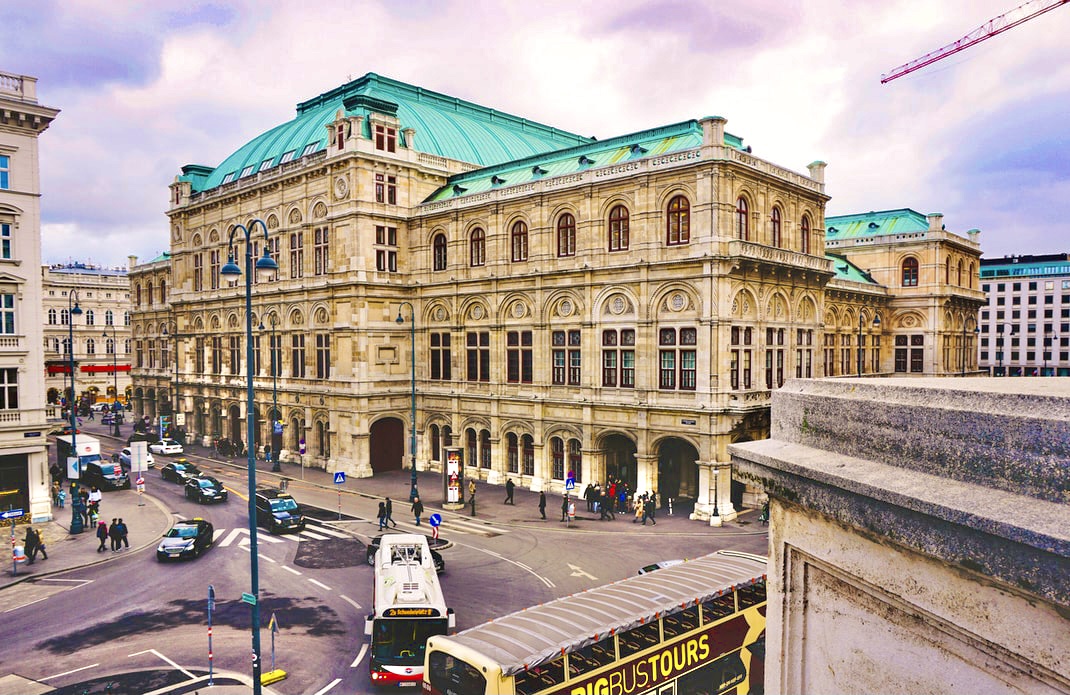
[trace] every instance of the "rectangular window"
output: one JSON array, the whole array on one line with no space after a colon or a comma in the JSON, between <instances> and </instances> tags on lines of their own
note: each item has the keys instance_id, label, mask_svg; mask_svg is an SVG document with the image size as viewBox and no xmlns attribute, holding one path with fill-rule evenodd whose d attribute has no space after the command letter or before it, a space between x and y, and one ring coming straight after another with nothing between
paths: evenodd
<instances>
[{"instance_id":1,"label":"rectangular window","mask_svg":"<svg viewBox=\"0 0 1070 695\"><path fill-rule=\"evenodd\" d=\"M389 152L396 152L396 128L380 125L375 125L375 146L377 150L381 150Z\"/></svg>"},{"instance_id":2,"label":"rectangular window","mask_svg":"<svg viewBox=\"0 0 1070 695\"><path fill-rule=\"evenodd\" d=\"M567 351L565 347L566 339L566 331L552 331L552 348L551 352L552 362L552 385L564 385L566 382L567 366Z\"/></svg>"},{"instance_id":3,"label":"rectangular window","mask_svg":"<svg viewBox=\"0 0 1070 695\"><path fill-rule=\"evenodd\" d=\"M14 302L15 298L14 294L0 294L0 333L10 335L16 334L15 325L15 315Z\"/></svg>"},{"instance_id":4,"label":"rectangular window","mask_svg":"<svg viewBox=\"0 0 1070 695\"><path fill-rule=\"evenodd\" d=\"M156 340L149 340L147 344L148 356L148 367L151 369L155 369L157 365L156 356Z\"/></svg>"},{"instance_id":5,"label":"rectangular window","mask_svg":"<svg viewBox=\"0 0 1070 695\"><path fill-rule=\"evenodd\" d=\"M391 175L375 174L375 198L376 202L394 205L397 201L397 177Z\"/></svg>"},{"instance_id":6,"label":"rectangular window","mask_svg":"<svg viewBox=\"0 0 1070 695\"><path fill-rule=\"evenodd\" d=\"M13 251L12 248L12 229L10 223L2 223L0 226L0 259L11 260Z\"/></svg>"},{"instance_id":7,"label":"rectangular window","mask_svg":"<svg viewBox=\"0 0 1070 695\"><path fill-rule=\"evenodd\" d=\"M320 380L327 380L330 376L331 355L330 348L330 338L329 334L319 332L316 336L316 378Z\"/></svg>"},{"instance_id":8,"label":"rectangular window","mask_svg":"<svg viewBox=\"0 0 1070 695\"><path fill-rule=\"evenodd\" d=\"M261 340L259 335L253 336L253 354L254 366L253 373L260 376L262 367L261 352Z\"/></svg>"},{"instance_id":9,"label":"rectangular window","mask_svg":"<svg viewBox=\"0 0 1070 695\"><path fill-rule=\"evenodd\" d=\"M223 353L222 344L222 338L217 336L212 338L211 349L211 359L212 365L211 373L219 376L222 372Z\"/></svg>"},{"instance_id":10,"label":"rectangular window","mask_svg":"<svg viewBox=\"0 0 1070 695\"><path fill-rule=\"evenodd\" d=\"M305 336L302 334L292 336L291 347L291 373L294 378L303 378L306 376L305 363Z\"/></svg>"},{"instance_id":11,"label":"rectangular window","mask_svg":"<svg viewBox=\"0 0 1070 695\"><path fill-rule=\"evenodd\" d=\"M390 248L381 248L376 250L376 267L379 272L397 272L397 228L380 225L376 225L376 238L375 243L380 246L385 246Z\"/></svg>"},{"instance_id":12,"label":"rectangular window","mask_svg":"<svg viewBox=\"0 0 1070 695\"><path fill-rule=\"evenodd\" d=\"M533 379L533 364L532 331L509 331L507 335L507 382L512 383L520 383L531 384Z\"/></svg>"},{"instance_id":13,"label":"rectangular window","mask_svg":"<svg viewBox=\"0 0 1070 695\"><path fill-rule=\"evenodd\" d=\"M752 363L753 354L750 347L753 340L753 329L749 327L732 326L730 339L732 348L730 352L730 385L733 390L747 390L751 389Z\"/></svg>"},{"instance_id":14,"label":"rectangular window","mask_svg":"<svg viewBox=\"0 0 1070 695\"><path fill-rule=\"evenodd\" d=\"M0 370L0 410L17 410L19 407L18 390L18 368L4 368Z\"/></svg>"},{"instance_id":15,"label":"rectangular window","mask_svg":"<svg viewBox=\"0 0 1070 695\"><path fill-rule=\"evenodd\" d=\"M241 375L241 338L238 336L231 336L229 340L230 366L230 375Z\"/></svg>"},{"instance_id":16,"label":"rectangular window","mask_svg":"<svg viewBox=\"0 0 1070 695\"><path fill-rule=\"evenodd\" d=\"M568 331L552 331L552 384L557 385L579 385L581 376L580 330L570 330Z\"/></svg>"},{"instance_id":17,"label":"rectangular window","mask_svg":"<svg viewBox=\"0 0 1070 695\"><path fill-rule=\"evenodd\" d=\"M602 343L603 347L603 386L629 388L635 388L635 329L622 329L603 331Z\"/></svg>"},{"instance_id":18,"label":"rectangular window","mask_svg":"<svg viewBox=\"0 0 1070 695\"><path fill-rule=\"evenodd\" d=\"M912 335L910 338L911 345L910 356L910 371L913 373L924 373L924 336L920 335Z\"/></svg>"},{"instance_id":19,"label":"rectangular window","mask_svg":"<svg viewBox=\"0 0 1070 695\"><path fill-rule=\"evenodd\" d=\"M301 156L303 157L309 155L315 151L319 144L318 142L314 142L306 145L302 151Z\"/></svg>"},{"instance_id":20,"label":"rectangular window","mask_svg":"<svg viewBox=\"0 0 1070 695\"><path fill-rule=\"evenodd\" d=\"M193 255L193 283L195 291L203 291L203 254L198 253Z\"/></svg>"},{"instance_id":21,"label":"rectangular window","mask_svg":"<svg viewBox=\"0 0 1070 695\"><path fill-rule=\"evenodd\" d=\"M303 232L290 233L290 275L291 279L298 279L303 277L304 248L303 247Z\"/></svg>"},{"instance_id":22,"label":"rectangular window","mask_svg":"<svg viewBox=\"0 0 1070 695\"><path fill-rule=\"evenodd\" d=\"M195 345L194 355L195 363L195 372L199 374L205 373L205 366L206 362L205 357L205 338L195 338Z\"/></svg>"},{"instance_id":23,"label":"rectangular window","mask_svg":"<svg viewBox=\"0 0 1070 695\"><path fill-rule=\"evenodd\" d=\"M448 381L452 379L451 366L451 334L447 332L441 333L431 333L430 371L432 380L439 380Z\"/></svg>"},{"instance_id":24,"label":"rectangular window","mask_svg":"<svg viewBox=\"0 0 1070 695\"><path fill-rule=\"evenodd\" d=\"M0 189L10 189L10 157L7 155L0 155Z\"/></svg>"},{"instance_id":25,"label":"rectangular window","mask_svg":"<svg viewBox=\"0 0 1070 695\"><path fill-rule=\"evenodd\" d=\"M242 178L250 175L253 173L254 165L248 165L242 169L239 178Z\"/></svg>"},{"instance_id":26,"label":"rectangular window","mask_svg":"<svg viewBox=\"0 0 1070 695\"><path fill-rule=\"evenodd\" d=\"M292 161L296 153L296 150L291 150L284 153L280 158L279 164L283 164Z\"/></svg>"},{"instance_id":27,"label":"rectangular window","mask_svg":"<svg viewBox=\"0 0 1070 695\"><path fill-rule=\"evenodd\" d=\"M210 281L210 289L214 290L219 288L220 278L220 251L216 249L209 252L210 268L209 267Z\"/></svg>"},{"instance_id":28,"label":"rectangular window","mask_svg":"<svg viewBox=\"0 0 1070 695\"><path fill-rule=\"evenodd\" d=\"M489 382L489 363L490 359L489 340L490 332L483 332L475 333L471 332L466 334L466 353L467 381Z\"/></svg>"},{"instance_id":29,"label":"rectangular window","mask_svg":"<svg viewBox=\"0 0 1070 695\"><path fill-rule=\"evenodd\" d=\"M329 251L329 230L325 227L321 228L317 228L314 232L314 275L326 275L328 271Z\"/></svg>"},{"instance_id":30,"label":"rectangular window","mask_svg":"<svg viewBox=\"0 0 1070 695\"><path fill-rule=\"evenodd\" d=\"M570 330L568 333L568 343L569 347L568 352L568 381L569 385L578 386L581 380L581 334L579 330Z\"/></svg>"},{"instance_id":31,"label":"rectangular window","mask_svg":"<svg viewBox=\"0 0 1070 695\"><path fill-rule=\"evenodd\" d=\"M269 345L270 353L269 358L270 376L277 377L282 377L282 336L276 334L271 336L269 340Z\"/></svg>"}]
</instances>

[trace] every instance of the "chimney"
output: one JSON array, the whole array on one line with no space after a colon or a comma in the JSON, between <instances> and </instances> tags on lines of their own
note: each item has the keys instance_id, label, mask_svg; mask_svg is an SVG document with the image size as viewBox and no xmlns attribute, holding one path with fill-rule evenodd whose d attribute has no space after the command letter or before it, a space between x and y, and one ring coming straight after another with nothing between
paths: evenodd
<instances>
[{"instance_id":1,"label":"chimney","mask_svg":"<svg viewBox=\"0 0 1070 695\"><path fill-rule=\"evenodd\" d=\"M415 129L410 127L402 130L405 140L405 145L408 149L412 150L414 149L415 135Z\"/></svg>"},{"instance_id":2,"label":"chimney","mask_svg":"<svg viewBox=\"0 0 1070 695\"><path fill-rule=\"evenodd\" d=\"M943 227L942 221L943 217L943 213L929 213L927 217L929 225L928 231L941 231Z\"/></svg>"},{"instance_id":3,"label":"chimney","mask_svg":"<svg viewBox=\"0 0 1070 695\"><path fill-rule=\"evenodd\" d=\"M827 165L824 161L817 160L810 163L807 167L810 173L810 178L819 183L824 184L825 180L824 175L825 169Z\"/></svg>"},{"instance_id":4,"label":"chimney","mask_svg":"<svg viewBox=\"0 0 1070 695\"><path fill-rule=\"evenodd\" d=\"M137 265L138 257L134 255L128 255L128 271L132 270Z\"/></svg>"},{"instance_id":5,"label":"chimney","mask_svg":"<svg viewBox=\"0 0 1070 695\"><path fill-rule=\"evenodd\" d=\"M969 239L972 243L977 244L979 243L979 236L982 230L976 229L970 229L967 233Z\"/></svg>"},{"instance_id":6,"label":"chimney","mask_svg":"<svg viewBox=\"0 0 1070 695\"><path fill-rule=\"evenodd\" d=\"M719 116L712 116L701 119L700 122L703 132L703 146L711 146L722 147L724 143L725 124L727 123L727 119Z\"/></svg>"}]
</instances>

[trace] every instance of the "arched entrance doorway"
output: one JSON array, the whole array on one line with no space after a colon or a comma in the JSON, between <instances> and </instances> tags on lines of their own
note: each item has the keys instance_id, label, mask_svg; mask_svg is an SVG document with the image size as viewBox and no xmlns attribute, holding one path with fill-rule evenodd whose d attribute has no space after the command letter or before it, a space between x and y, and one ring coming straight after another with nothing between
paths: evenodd
<instances>
[{"instance_id":1,"label":"arched entrance doorway","mask_svg":"<svg viewBox=\"0 0 1070 695\"><path fill-rule=\"evenodd\" d=\"M389 417L378 420L371 426L369 446L370 465L374 474L388 471L401 470L404 456L404 429L403 422L397 418Z\"/></svg>"},{"instance_id":2,"label":"arched entrance doorway","mask_svg":"<svg viewBox=\"0 0 1070 695\"><path fill-rule=\"evenodd\" d=\"M692 444L680 438L668 438L658 445L658 470L657 487L661 504L665 507L667 498L683 498L696 499L698 492L698 452Z\"/></svg>"},{"instance_id":3,"label":"arched entrance doorway","mask_svg":"<svg viewBox=\"0 0 1070 695\"><path fill-rule=\"evenodd\" d=\"M605 469L607 480L611 477L615 480L625 482L631 490L635 490L637 485L637 474L636 445L632 440L623 435L613 434L604 438L602 446L605 457Z\"/></svg>"},{"instance_id":4,"label":"arched entrance doorway","mask_svg":"<svg viewBox=\"0 0 1070 695\"><path fill-rule=\"evenodd\" d=\"M244 441L242 434L242 425L239 406L235 404L229 407L228 411L227 424L228 438L235 442Z\"/></svg>"}]
</instances>

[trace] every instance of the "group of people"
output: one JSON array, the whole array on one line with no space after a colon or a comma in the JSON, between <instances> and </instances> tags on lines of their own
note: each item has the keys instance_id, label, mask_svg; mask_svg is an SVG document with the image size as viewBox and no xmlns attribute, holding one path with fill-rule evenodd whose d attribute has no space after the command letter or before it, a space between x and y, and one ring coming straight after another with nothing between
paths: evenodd
<instances>
[{"instance_id":1,"label":"group of people","mask_svg":"<svg viewBox=\"0 0 1070 695\"><path fill-rule=\"evenodd\" d=\"M24 552L27 559L27 564L33 564L36 559L37 553L40 552L43 560L47 560L48 556L46 551L46 547L42 539L39 531L31 526L26 528L26 535L24 541Z\"/></svg>"},{"instance_id":2,"label":"group of people","mask_svg":"<svg viewBox=\"0 0 1070 695\"><path fill-rule=\"evenodd\" d=\"M119 551L124 547L129 549L128 534L128 529L122 518L117 519L113 518L110 526L103 520L99 521L96 527L96 536L100 542L96 552L105 552L105 542L110 540L111 551L115 552Z\"/></svg>"},{"instance_id":3,"label":"group of people","mask_svg":"<svg viewBox=\"0 0 1070 695\"><path fill-rule=\"evenodd\" d=\"M396 529L397 524L392 517L393 506L391 498L387 497L384 502L379 503L378 515L379 529L381 531L387 528L392 524ZM417 524L419 524L419 516L417 516Z\"/></svg>"},{"instance_id":4,"label":"group of people","mask_svg":"<svg viewBox=\"0 0 1070 695\"><path fill-rule=\"evenodd\" d=\"M626 482L617 482L611 477L604 487L597 483L588 484L584 491L583 496L586 502L587 511L600 513L599 520L614 520L618 514L635 514L633 522L646 524L647 519L656 525L655 515L658 501L657 491L642 492L632 491Z\"/></svg>"}]
</instances>

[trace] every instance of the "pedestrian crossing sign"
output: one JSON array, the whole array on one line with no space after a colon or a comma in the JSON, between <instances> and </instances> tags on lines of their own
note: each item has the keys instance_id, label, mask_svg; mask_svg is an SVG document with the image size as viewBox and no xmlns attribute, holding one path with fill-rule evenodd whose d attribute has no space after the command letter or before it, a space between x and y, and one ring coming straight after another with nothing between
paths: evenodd
<instances>
[{"instance_id":1,"label":"pedestrian crossing sign","mask_svg":"<svg viewBox=\"0 0 1070 695\"><path fill-rule=\"evenodd\" d=\"M341 471L339 471L334 474L334 484L344 484L346 480L345 473Z\"/></svg>"},{"instance_id":2,"label":"pedestrian crossing sign","mask_svg":"<svg viewBox=\"0 0 1070 695\"><path fill-rule=\"evenodd\" d=\"M574 478L568 478L565 483L565 488L568 492L574 490L575 486L575 482Z\"/></svg>"}]
</instances>

